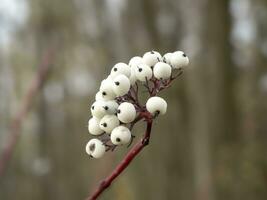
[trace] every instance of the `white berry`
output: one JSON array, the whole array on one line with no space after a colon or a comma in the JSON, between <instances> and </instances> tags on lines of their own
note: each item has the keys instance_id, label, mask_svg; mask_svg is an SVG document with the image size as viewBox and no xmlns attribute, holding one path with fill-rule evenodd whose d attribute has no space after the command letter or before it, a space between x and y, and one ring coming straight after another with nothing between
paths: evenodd
<instances>
[{"instance_id":1,"label":"white berry","mask_svg":"<svg viewBox=\"0 0 267 200\"><path fill-rule=\"evenodd\" d=\"M162 59L162 58L159 52L155 51L149 51L151 52L146 52L143 56L143 63L153 68L153 67L156 63L161 61Z\"/></svg>"},{"instance_id":2,"label":"white berry","mask_svg":"<svg viewBox=\"0 0 267 200\"><path fill-rule=\"evenodd\" d=\"M146 104L146 108L148 111L149 112L153 115L157 114L164 115L166 113L167 109L167 103L163 98L159 97L155 97L157 96L149 98Z\"/></svg>"},{"instance_id":3,"label":"white berry","mask_svg":"<svg viewBox=\"0 0 267 200\"><path fill-rule=\"evenodd\" d=\"M142 81L140 82L144 82L147 80L145 79L150 80L152 77L152 70L148 65L144 64L140 64L140 66L139 64L135 72L135 73L137 80Z\"/></svg>"},{"instance_id":4,"label":"white berry","mask_svg":"<svg viewBox=\"0 0 267 200\"><path fill-rule=\"evenodd\" d=\"M137 66L143 63L143 59L141 57L137 56L134 57L130 59L132 60L129 61L129 65L131 68L131 75L129 79L130 79L131 86L132 84L133 86L136 82L136 77L135 72L137 68Z\"/></svg>"},{"instance_id":5,"label":"white berry","mask_svg":"<svg viewBox=\"0 0 267 200\"><path fill-rule=\"evenodd\" d=\"M100 91L98 91L95 96L95 101L103 101L104 100Z\"/></svg>"},{"instance_id":6,"label":"white berry","mask_svg":"<svg viewBox=\"0 0 267 200\"><path fill-rule=\"evenodd\" d=\"M100 121L100 128L107 133L111 133L111 132L115 127L119 126L120 123L119 120L116 115L105 115Z\"/></svg>"},{"instance_id":7,"label":"white berry","mask_svg":"<svg viewBox=\"0 0 267 200\"><path fill-rule=\"evenodd\" d=\"M101 141L97 139L92 139L87 143L86 148L86 150L87 154L94 158L99 158L103 156L105 152L106 149L105 146L102 141Z\"/></svg>"},{"instance_id":8,"label":"white berry","mask_svg":"<svg viewBox=\"0 0 267 200\"><path fill-rule=\"evenodd\" d=\"M114 77L113 84L113 90L117 96L122 96L128 93L129 90L131 85L130 82L129 77L128 79L125 75L121 74L122 75L118 75L115 79Z\"/></svg>"},{"instance_id":9,"label":"white berry","mask_svg":"<svg viewBox=\"0 0 267 200\"><path fill-rule=\"evenodd\" d=\"M183 51L177 51L173 53L171 57L171 64L174 69L177 69L185 67L189 64L189 59Z\"/></svg>"},{"instance_id":10,"label":"white berry","mask_svg":"<svg viewBox=\"0 0 267 200\"><path fill-rule=\"evenodd\" d=\"M118 106L119 106L117 102L114 100L110 100L112 101L104 101L103 103L103 107L105 110L107 114L116 114Z\"/></svg>"},{"instance_id":11,"label":"white berry","mask_svg":"<svg viewBox=\"0 0 267 200\"><path fill-rule=\"evenodd\" d=\"M128 77L130 77L131 73L130 66L124 63L120 62L120 63L115 64L111 71L110 75L113 79L117 76L121 74L123 74Z\"/></svg>"},{"instance_id":12,"label":"white berry","mask_svg":"<svg viewBox=\"0 0 267 200\"><path fill-rule=\"evenodd\" d=\"M107 114L104 108L104 102L102 101L96 101L92 104L91 108L91 112L92 116L97 118L100 119L105 115Z\"/></svg>"},{"instance_id":13,"label":"white berry","mask_svg":"<svg viewBox=\"0 0 267 200\"><path fill-rule=\"evenodd\" d=\"M162 62L158 62L154 67L153 70L154 76L158 79L169 79L171 77L172 69L170 65L166 63Z\"/></svg>"},{"instance_id":14,"label":"white berry","mask_svg":"<svg viewBox=\"0 0 267 200\"><path fill-rule=\"evenodd\" d=\"M135 67L131 67L131 76L129 78L131 86L132 85L134 85L135 84L137 79L135 73Z\"/></svg>"},{"instance_id":15,"label":"white berry","mask_svg":"<svg viewBox=\"0 0 267 200\"><path fill-rule=\"evenodd\" d=\"M129 123L133 121L134 121L134 120L136 116L136 110L133 104L126 102L124 102L120 104L117 111L117 115L119 120L124 123Z\"/></svg>"},{"instance_id":16,"label":"white berry","mask_svg":"<svg viewBox=\"0 0 267 200\"><path fill-rule=\"evenodd\" d=\"M115 91L114 93L112 85L113 81L110 79L106 79L102 81L100 88L100 92L102 96L103 100L114 100L116 96Z\"/></svg>"},{"instance_id":17,"label":"white berry","mask_svg":"<svg viewBox=\"0 0 267 200\"><path fill-rule=\"evenodd\" d=\"M110 135L111 142L115 145L121 145L128 144L130 142L131 138L131 133L129 129L127 127L123 126L120 126L116 127L111 133L111 137Z\"/></svg>"},{"instance_id":18,"label":"white berry","mask_svg":"<svg viewBox=\"0 0 267 200\"><path fill-rule=\"evenodd\" d=\"M94 117L92 117L88 122L88 129L89 133L91 133L93 135L100 135L104 132L103 131L101 128L100 130L99 121L100 123L99 119L98 119Z\"/></svg>"},{"instance_id":19,"label":"white berry","mask_svg":"<svg viewBox=\"0 0 267 200\"><path fill-rule=\"evenodd\" d=\"M129 62L129 66L132 68L134 68L143 63L143 61L142 57L136 56L132 58L131 59Z\"/></svg>"},{"instance_id":20,"label":"white berry","mask_svg":"<svg viewBox=\"0 0 267 200\"><path fill-rule=\"evenodd\" d=\"M167 64L171 65L171 61L172 53L166 53L163 57L163 62L167 63Z\"/></svg>"}]
</instances>

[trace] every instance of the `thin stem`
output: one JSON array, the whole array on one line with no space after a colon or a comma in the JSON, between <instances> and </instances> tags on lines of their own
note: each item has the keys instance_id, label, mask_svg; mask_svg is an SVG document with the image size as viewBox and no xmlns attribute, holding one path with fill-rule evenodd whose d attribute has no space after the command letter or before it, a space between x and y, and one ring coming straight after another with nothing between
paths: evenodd
<instances>
[{"instance_id":1,"label":"thin stem","mask_svg":"<svg viewBox=\"0 0 267 200\"><path fill-rule=\"evenodd\" d=\"M151 116L147 117L149 115L145 114L144 116L146 116L147 126L146 131L142 139L137 143L135 145L126 155L123 159L112 172L110 175L103 180L101 182L98 187L92 194L92 195L87 198L87 200L96 200L111 184L127 167L131 162L141 151L146 145L148 145L150 137L152 126L152 120Z\"/></svg>"}]
</instances>

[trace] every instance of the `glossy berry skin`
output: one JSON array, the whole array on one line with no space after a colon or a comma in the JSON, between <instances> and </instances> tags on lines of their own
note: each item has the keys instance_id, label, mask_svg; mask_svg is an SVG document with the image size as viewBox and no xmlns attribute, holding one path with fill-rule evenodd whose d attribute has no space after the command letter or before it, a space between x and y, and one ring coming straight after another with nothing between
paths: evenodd
<instances>
[{"instance_id":1,"label":"glossy berry skin","mask_svg":"<svg viewBox=\"0 0 267 200\"><path fill-rule=\"evenodd\" d=\"M171 57L171 64L174 69L178 69L183 68L187 66L188 66L189 62L189 59L183 51L177 51L173 53Z\"/></svg>"},{"instance_id":2,"label":"glossy berry skin","mask_svg":"<svg viewBox=\"0 0 267 200\"><path fill-rule=\"evenodd\" d=\"M155 51L149 51L151 52L146 52L143 56L143 63L147 65L152 68L153 68L156 63L161 61L162 59L162 58L159 52Z\"/></svg>"},{"instance_id":3,"label":"glossy berry skin","mask_svg":"<svg viewBox=\"0 0 267 200\"><path fill-rule=\"evenodd\" d=\"M129 123L133 121L134 121L134 120L136 116L136 110L133 104L132 103L124 102L120 104L117 111L117 115L119 120L124 123Z\"/></svg>"},{"instance_id":4,"label":"glossy berry skin","mask_svg":"<svg viewBox=\"0 0 267 200\"><path fill-rule=\"evenodd\" d=\"M147 102L146 104L146 108L151 114L155 116L156 115L164 115L166 113L167 109L167 103L163 98L155 96L156 97L150 97Z\"/></svg>"},{"instance_id":5,"label":"glossy berry skin","mask_svg":"<svg viewBox=\"0 0 267 200\"><path fill-rule=\"evenodd\" d=\"M90 134L95 135L100 135L104 133L104 132L100 127L99 125L100 121L100 120L94 117L92 117L88 122L88 130Z\"/></svg>"},{"instance_id":6,"label":"glossy berry skin","mask_svg":"<svg viewBox=\"0 0 267 200\"><path fill-rule=\"evenodd\" d=\"M119 126L120 123L118 117L115 115L105 115L100 121L100 128L107 133L111 133L111 132L115 127Z\"/></svg>"},{"instance_id":7,"label":"glossy berry skin","mask_svg":"<svg viewBox=\"0 0 267 200\"><path fill-rule=\"evenodd\" d=\"M170 78L172 73L172 69L170 65L166 63L162 62L158 62L154 67L153 71L154 77L155 75L155 78L159 79L163 79L165 80Z\"/></svg>"},{"instance_id":8,"label":"glossy berry skin","mask_svg":"<svg viewBox=\"0 0 267 200\"><path fill-rule=\"evenodd\" d=\"M117 76L121 74L122 74L128 77L129 78L131 74L131 71L130 66L124 63L120 62L120 63L115 64L111 71L110 75L113 79Z\"/></svg>"},{"instance_id":9,"label":"glossy berry skin","mask_svg":"<svg viewBox=\"0 0 267 200\"><path fill-rule=\"evenodd\" d=\"M153 74L152 70L148 65L144 64L140 64L137 68L135 72L137 80L141 81L142 82L146 82L146 79L149 80L151 79Z\"/></svg>"},{"instance_id":10,"label":"glossy berry skin","mask_svg":"<svg viewBox=\"0 0 267 200\"><path fill-rule=\"evenodd\" d=\"M131 86L129 78L128 79L125 75L121 74L122 75L118 75L115 79L114 77L112 88L113 86L113 91L115 92L116 96L122 96L126 94L127 94L130 89L130 85Z\"/></svg>"},{"instance_id":11,"label":"glossy berry skin","mask_svg":"<svg viewBox=\"0 0 267 200\"><path fill-rule=\"evenodd\" d=\"M101 158L104 154L106 149L105 146L102 141L101 141L97 139L92 139L87 143L86 148L86 150L87 154L94 158Z\"/></svg>"},{"instance_id":12,"label":"glossy berry skin","mask_svg":"<svg viewBox=\"0 0 267 200\"><path fill-rule=\"evenodd\" d=\"M131 133L129 129L127 127L123 126L120 126L116 127L111 133L111 137L110 135L111 142L115 145L124 145L129 143L131 139Z\"/></svg>"}]
</instances>

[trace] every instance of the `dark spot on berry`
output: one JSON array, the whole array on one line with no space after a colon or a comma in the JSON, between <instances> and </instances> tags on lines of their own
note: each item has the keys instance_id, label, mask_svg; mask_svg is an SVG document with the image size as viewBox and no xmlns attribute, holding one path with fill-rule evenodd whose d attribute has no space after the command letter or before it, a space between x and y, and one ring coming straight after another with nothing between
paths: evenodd
<instances>
[{"instance_id":1,"label":"dark spot on berry","mask_svg":"<svg viewBox=\"0 0 267 200\"><path fill-rule=\"evenodd\" d=\"M120 108L119 110L118 108L117 113L120 114L121 112Z\"/></svg>"},{"instance_id":2,"label":"dark spot on berry","mask_svg":"<svg viewBox=\"0 0 267 200\"><path fill-rule=\"evenodd\" d=\"M104 109L107 110L108 110L108 106L104 106Z\"/></svg>"},{"instance_id":3,"label":"dark spot on berry","mask_svg":"<svg viewBox=\"0 0 267 200\"><path fill-rule=\"evenodd\" d=\"M103 125L102 123L103 127L107 127L107 123L103 123Z\"/></svg>"},{"instance_id":4,"label":"dark spot on berry","mask_svg":"<svg viewBox=\"0 0 267 200\"><path fill-rule=\"evenodd\" d=\"M106 92L102 92L102 95L105 96L106 94Z\"/></svg>"},{"instance_id":5,"label":"dark spot on berry","mask_svg":"<svg viewBox=\"0 0 267 200\"><path fill-rule=\"evenodd\" d=\"M141 72L142 72L142 68L139 68L138 71Z\"/></svg>"},{"instance_id":6,"label":"dark spot on berry","mask_svg":"<svg viewBox=\"0 0 267 200\"><path fill-rule=\"evenodd\" d=\"M112 69L116 72L117 70L117 68Z\"/></svg>"},{"instance_id":7,"label":"dark spot on berry","mask_svg":"<svg viewBox=\"0 0 267 200\"><path fill-rule=\"evenodd\" d=\"M120 138L116 138L116 141L119 142L122 140Z\"/></svg>"},{"instance_id":8,"label":"dark spot on berry","mask_svg":"<svg viewBox=\"0 0 267 200\"><path fill-rule=\"evenodd\" d=\"M91 144L89 147L90 151L94 151L95 149L95 143Z\"/></svg>"},{"instance_id":9,"label":"dark spot on berry","mask_svg":"<svg viewBox=\"0 0 267 200\"><path fill-rule=\"evenodd\" d=\"M116 83L115 81L115 85L119 86L117 85L121 84L117 81Z\"/></svg>"},{"instance_id":10,"label":"dark spot on berry","mask_svg":"<svg viewBox=\"0 0 267 200\"><path fill-rule=\"evenodd\" d=\"M187 57L187 56L184 52L183 57Z\"/></svg>"},{"instance_id":11,"label":"dark spot on berry","mask_svg":"<svg viewBox=\"0 0 267 200\"><path fill-rule=\"evenodd\" d=\"M94 106L90 107L93 109L91 110L94 110Z\"/></svg>"},{"instance_id":12,"label":"dark spot on berry","mask_svg":"<svg viewBox=\"0 0 267 200\"><path fill-rule=\"evenodd\" d=\"M149 67L153 70L154 66Z\"/></svg>"}]
</instances>

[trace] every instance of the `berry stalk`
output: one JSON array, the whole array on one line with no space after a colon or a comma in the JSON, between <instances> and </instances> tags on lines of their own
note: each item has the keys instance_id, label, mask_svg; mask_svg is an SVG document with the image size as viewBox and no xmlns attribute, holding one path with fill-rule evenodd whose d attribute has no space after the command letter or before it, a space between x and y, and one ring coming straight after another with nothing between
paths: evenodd
<instances>
[{"instance_id":1,"label":"berry stalk","mask_svg":"<svg viewBox=\"0 0 267 200\"><path fill-rule=\"evenodd\" d=\"M96 189L92 194L92 195L87 198L87 200L96 200L111 184L128 166L132 161L141 151L145 146L149 144L149 142L152 126L152 116L148 113L144 113L143 115L146 121L147 121L147 125L145 133L141 140L137 143L133 147L126 155L123 159L112 172L112 173L103 180L101 181L99 185Z\"/></svg>"}]
</instances>

